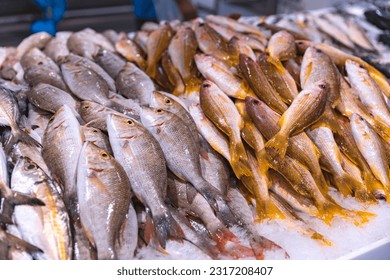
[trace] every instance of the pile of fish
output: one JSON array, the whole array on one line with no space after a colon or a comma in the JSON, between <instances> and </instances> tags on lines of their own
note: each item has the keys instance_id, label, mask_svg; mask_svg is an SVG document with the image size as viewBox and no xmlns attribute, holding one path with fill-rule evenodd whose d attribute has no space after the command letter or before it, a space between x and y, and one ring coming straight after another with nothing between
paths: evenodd
<instances>
[{"instance_id":1,"label":"pile of fish","mask_svg":"<svg viewBox=\"0 0 390 280\"><path fill-rule=\"evenodd\" d=\"M380 5L376 6L371 3L360 3L352 5L341 4L336 8L327 8L319 10L295 13L273 15L266 18L260 25L267 26L274 29L283 28L303 39L319 43L325 43L336 47L348 53L356 55L364 59L372 64L380 70L388 77L390 77L390 72L389 68L390 62L390 21L389 4L384 2ZM252 21L258 21L258 19L253 18Z\"/></svg>"},{"instance_id":2,"label":"pile of fish","mask_svg":"<svg viewBox=\"0 0 390 280\"><path fill-rule=\"evenodd\" d=\"M366 205L375 204L388 197L390 192L389 165L390 114L386 101L390 96L390 87L385 76L365 61L329 45L305 40L295 32L251 25L226 17L210 15L190 22L149 23L130 36L112 31L101 34L89 29L73 32L58 32L54 38L43 32L31 35L14 48L3 48L0 63L0 118L2 126L0 153L1 204L0 225L0 259L133 259L141 248L148 246L165 254L167 241L188 242L211 258L264 258L265 251L284 249L258 233L256 223L270 219L286 219L293 229L327 246L332 243L302 218L301 212L330 225L336 216L360 227L375 216L370 213L342 207L329 193L330 187ZM250 244L244 244L229 228L234 225L243 228Z\"/></svg>"}]
</instances>

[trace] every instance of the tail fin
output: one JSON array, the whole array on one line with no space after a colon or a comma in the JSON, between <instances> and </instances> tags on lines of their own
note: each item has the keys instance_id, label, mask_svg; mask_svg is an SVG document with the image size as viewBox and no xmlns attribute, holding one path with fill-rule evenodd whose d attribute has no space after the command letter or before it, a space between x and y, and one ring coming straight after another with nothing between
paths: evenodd
<instances>
[{"instance_id":1,"label":"tail fin","mask_svg":"<svg viewBox=\"0 0 390 280\"><path fill-rule=\"evenodd\" d=\"M152 64L147 63L147 67L145 71L147 75L153 79L156 77L157 73L157 65L156 63L152 63Z\"/></svg>"},{"instance_id":2,"label":"tail fin","mask_svg":"<svg viewBox=\"0 0 390 280\"><path fill-rule=\"evenodd\" d=\"M239 241L238 237L231 232L230 230L225 227L220 227L214 232L210 233L211 237L217 244L217 248L222 252L224 249L224 248L228 241L237 242Z\"/></svg>"},{"instance_id":3,"label":"tail fin","mask_svg":"<svg viewBox=\"0 0 390 280\"><path fill-rule=\"evenodd\" d=\"M265 147L268 148L272 148L277 151L281 158L284 158L285 156L288 145L288 136L286 136L283 134L282 134L279 132L265 144Z\"/></svg>"},{"instance_id":4,"label":"tail fin","mask_svg":"<svg viewBox=\"0 0 390 280\"><path fill-rule=\"evenodd\" d=\"M346 173L344 173L339 176L335 176L334 181L334 182L340 193L342 193L344 197L347 197L348 195L352 195L353 191L357 189L361 188L361 183Z\"/></svg>"},{"instance_id":5,"label":"tail fin","mask_svg":"<svg viewBox=\"0 0 390 280\"><path fill-rule=\"evenodd\" d=\"M260 222L264 220L265 219L285 219L285 215L283 213L271 199L264 203L263 201L258 201L256 198L256 212L258 217L256 221L256 222Z\"/></svg>"},{"instance_id":6,"label":"tail fin","mask_svg":"<svg viewBox=\"0 0 390 280\"><path fill-rule=\"evenodd\" d=\"M198 181L196 182L191 182L191 183L195 188L208 202L213 209L218 213L219 209L217 201L218 199L219 201L222 196L222 195L219 190L218 190L209 183L202 177L200 176Z\"/></svg>"},{"instance_id":7,"label":"tail fin","mask_svg":"<svg viewBox=\"0 0 390 280\"><path fill-rule=\"evenodd\" d=\"M252 249L242 245L238 243L228 242L228 243L221 251L222 254L226 256L228 256L234 259L249 258L253 258L254 256L253 250Z\"/></svg>"},{"instance_id":8,"label":"tail fin","mask_svg":"<svg viewBox=\"0 0 390 280\"><path fill-rule=\"evenodd\" d=\"M181 227L180 226L168 211L161 215L155 216L153 218L156 234L159 242L161 246L165 249L167 239L171 237L176 239L181 240L184 238L184 233Z\"/></svg>"},{"instance_id":9,"label":"tail fin","mask_svg":"<svg viewBox=\"0 0 390 280\"><path fill-rule=\"evenodd\" d=\"M18 127L14 128L13 128L11 132L11 136L7 142L5 146L5 149L6 153L9 153L17 142L21 141L30 146L42 147L42 145L30 136L24 131L22 130Z\"/></svg>"},{"instance_id":10,"label":"tail fin","mask_svg":"<svg viewBox=\"0 0 390 280\"><path fill-rule=\"evenodd\" d=\"M238 178L239 180L243 175L248 176L252 176L252 172L248 164L243 164L247 162L247 157L244 145L241 141L235 141L233 140L230 145L231 163L232 169L233 167L234 172Z\"/></svg>"},{"instance_id":11,"label":"tail fin","mask_svg":"<svg viewBox=\"0 0 390 280\"><path fill-rule=\"evenodd\" d=\"M381 121L373 118L372 123L374 129L387 143L390 142L390 127ZM371 125L371 122L370 123Z\"/></svg>"},{"instance_id":12,"label":"tail fin","mask_svg":"<svg viewBox=\"0 0 390 280\"><path fill-rule=\"evenodd\" d=\"M261 236L256 237L249 240L250 245L254 253L257 260L263 260L264 258L264 253L267 249L269 251L272 250L282 250L285 254L285 258L290 258L287 252L281 247L272 241L266 238Z\"/></svg>"}]
</instances>

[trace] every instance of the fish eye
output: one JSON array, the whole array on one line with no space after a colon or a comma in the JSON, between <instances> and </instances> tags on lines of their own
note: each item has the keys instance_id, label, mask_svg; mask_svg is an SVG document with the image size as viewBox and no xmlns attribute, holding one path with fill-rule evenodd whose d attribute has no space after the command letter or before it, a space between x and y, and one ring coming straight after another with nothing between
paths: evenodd
<instances>
[{"instance_id":1,"label":"fish eye","mask_svg":"<svg viewBox=\"0 0 390 280\"><path fill-rule=\"evenodd\" d=\"M124 123L125 123L132 126L134 125L134 122L132 120L128 119L129 120L125 120Z\"/></svg>"},{"instance_id":2,"label":"fish eye","mask_svg":"<svg viewBox=\"0 0 390 280\"><path fill-rule=\"evenodd\" d=\"M259 101L257 100L255 100L252 102L256 105L260 104L259 103Z\"/></svg>"},{"instance_id":3,"label":"fish eye","mask_svg":"<svg viewBox=\"0 0 390 280\"><path fill-rule=\"evenodd\" d=\"M210 84L203 84L203 88L209 88L210 86Z\"/></svg>"},{"instance_id":4,"label":"fish eye","mask_svg":"<svg viewBox=\"0 0 390 280\"><path fill-rule=\"evenodd\" d=\"M43 65L43 63L44 62L40 61L36 64L41 65Z\"/></svg>"},{"instance_id":5,"label":"fish eye","mask_svg":"<svg viewBox=\"0 0 390 280\"><path fill-rule=\"evenodd\" d=\"M94 134L95 133L98 133L98 130L97 129L93 129Z\"/></svg>"},{"instance_id":6,"label":"fish eye","mask_svg":"<svg viewBox=\"0 0 390 280\"><path fill-rule=\"evenodd\" d=\"M104 152L101 152L100 154L102 158L107 159L109 159L109 157L108 153Z\"/></svg>"},{"instance_id":7,"label":"fish eye","mask_svg":"<svg viewBox=\"0 0 390 280\"><path fill-rule=\"evenodd\" d=\"M162 109L156 109L155 111L158 113L162 113Z\"/></svg>"},{"instance_id":8,"label":"fish eye","mask_svg":"<svg viewBox=\"0 0 390 280\"><path fill-rule=\"evenodd\" d=\"M36 168L36 165L32 163L28 163L30 164L26 165L25 169L28 170L32 170Z\"/></svg>"},{"instance_id":9,"label":"fish eye","mask_svg":"<svg viewBox=\"0 0 390 280\"><path fill-rule=\"evenodd\" d=\"M324 84L320 84L319 87L323 89L326 89L326 85Z\"/></svg>"},{"instance_id":10,"label":"fish eye","mask_svg":"<svg viewBox=\"0 0 390 280\"><path fill-rule=\"evenodd\" d=\"M89 109L91 107L89 105L85 105L84 107L85 109Z\"/></svg>"},{"instance_id":11,"label":"fish eye","mask_svg":"<svg viewBox=\"0 0 390 280\"><path fill-rule=\"evenodd\" d=\"M171 104L172 103L170 99L168 98L166 98L165 101L166 104Z\"/></svg>"}]
</instances>

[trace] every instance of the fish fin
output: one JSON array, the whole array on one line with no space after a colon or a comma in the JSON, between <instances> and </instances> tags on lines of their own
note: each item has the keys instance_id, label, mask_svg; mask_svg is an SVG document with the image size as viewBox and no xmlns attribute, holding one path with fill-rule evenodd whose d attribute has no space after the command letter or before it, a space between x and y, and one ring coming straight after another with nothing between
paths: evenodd
<instances>
[{"instance_id":1,"label":"fish fin","mask_svg":"<svg viewBox=\"0 0 390 280\"><path fill-rule=\"evenodd\" d=\"M390 142L390 127L383 122L379 120L375 119L373 119L373 127L376 132L377 132L379 136L383 138L386 142Z\"/></svg>"},{"instance_id":2,"label":"fish fin","mask_svg":"<svg viewBox=\"0 0 390 280\"><path fill-rule=\"evenodd\" d=\"M288 145L288 136L286 136L283 134L279 132L265 144L265 147L268 148L272 148L277 151L281 158L284 158Z\"/></svg>"},{"instance_id":3,"label":"fish fin","mask_svg":"<svg viewBox=\"0 0 390 280\"><path fill-rule=\"evenodd\" d=\"M249 240L249 243L254 253L257 260L263 260L264 258L264 253L267 249L268 251L272 250L274 251L277 250L281 250L285 253L285 257L286 259L290 258L289 254L281 247L272 241L266 238L259 235Z\"/></svg>"},{"instance_id":4,"label":"fish fin","mask_svg":"<svg viewBox=\"0 0 390 280\"><path fill-rule=\"evenodd\" d=\"M226 246L225 246L220 250L223 255L228 256L234 259L248 258L253 258L254 256L253 250L252 249L238 243L232 242L228 242Z\"/></svg>"},{"instance_id":5,"label":"fish fin","mask_svg":"<svg viewBox=\"0 0 390 280\"><path fill-rule=\"evenodd\" d=\"M285 219L285 215L283 213L271 199L265 202L256 200L256 212L258 217L257 218L256 222L260 222L264 220L265 219L272 219L270 220L277 219Z\"/></svg>"},{"instance_id":6,"label":"fish fin","mask_svg":"<svg viewBox=\"0 0 390 280\"><path fill-rule=\"evenodd\" d=\"M43 250L42 250L36 246L25 241L13 235L6 232L5 231L6 239L9 245L12 245L18 248L21 248L25 250L29 253L43 253Z\"/></svg>"},{"instance_id":7,"label":"fish fin","mask_svg":"<svg viewBox=\"0 0 390 280\"><path fill-rule=\"evenodd\" d=\"M146 69L145 71L147 75L153 79L156 77L157 73L157 64L155 63L151 64L148 64Z\"/></svg>"},{"instance_id":8,"label":"fish fin","mask_svg":"<svg viewBox=\"0 0 390 280\"><path fill-rule=\"evenodd\" d=\"M275 66L278 72L282 74L285 72L285 69L283 65L279 59L274 57L268 56L266 60L270 63Z\"/></svg>"},{"instance_id":9,"label":"fish fin","mask_svg":"<svg viewBox=\"0 0 390 280\"><path fill-rule=\"evenodd\" d=\"M11 151L14 145L20 141L21 141L30 146L42 147L42 145L25 132L18 127L15 128L11 130L11 135L6 144L5 145L5 150L7 154Z\"/></svg>"},{"instance_id":10,"label":"fish fin","mask_svg":"<svg viewBox=\"0 0 390 280\"><path fill-rule=\"evenodd\" d=\"M239 242L239 240L237 236L227 228L225 226L221 226L214 232L210 233L211 238L217 243L218 250L219 249L222 253L223 249L228 241L237 242Z\"/></svg>"},{"instance_id":11,"label":"fish fin","mask_svg":"<svg viewBox=\"0 0 390 280\"><path fill-rule=\"evenodd\" d=\"M144 239L147 245L148 244L151 242L151 241L153 237L154 233L154 226L152 218L147 213L146 218L146 219L144 227Z\"/></svg>"},{"instance_id":12,"label":"fish fin","mask_svg":"<svg viewBox=\"0 0 390 280\"><path fill-rule=\"evenodd\" d=\"M92 184L99 188L100 190L104 192L108 192L109 191L107 187L96 175L96 174L93 173L88 175L88 179L90 180Z\"/></svg>"},{"instance_id":13,"label":"fish fin","mask_svg":"<svg viewBox=\"0 0 390 280\"><path fill-rule=\"evenodd\" d=\"M181 241L184 237L184 233L181 227L180 226L168 211L166 212L165 212L161 215L154 216L153 219L156 235L161 247L165 249L167 239L170 237L177 239Z\"/></svg>"},{"instance_id":14,"label":"fish fin","mask_svg":"<svg viewBox=\"0 0 390 280\"><path fill-rule=\"evenodd\" d=\"M196 189L191 185L188 182L186 185L186 192L187 200L191 205L193 201L198 193Z\"/></svg>"},{"instance_id":15,"label":"fish fin","mask_svg":"<svg viewBox=\"0 0 390 280\"><path fill-rule=\"evenodd\" d=\"M2 192L2 194L7 201L12 205L26 205L39 206L43 206L46 204L39 199L35 197L15 191L12 191L6 194Z\"/></svg>"},{"instance_id":16,"label":"fish fin","mask_svg":"<svg viewBox=\"0 0 390 280\"><path fill-rule=\"evenodd\" d=\"M250 165L245 162L247 161L247 157L244 145L241 141L232 141L230 147L231 160L230 162L234 172L238 178L239 180L243 175L247 176L251 176L253 175L251 170L249 166Z\"/></svg>"},{"instance_id":17,"label":"fish fin","mask_svg":"<svg viewBox=\"0 0 390 280\"><path fill-rule=\"evenodd\" d=\"M201 180L196 184L192 184L196 189L208 202L213 209L213 210L217 212L219 211L217 202L218 198L222 196L222 195L219 190L218 190L209 183L202 177L201 176Z\"/></svg>"},{"instance_id":18,"label":"fish fin","mask_svg":"<svg viewBox=\"0 0 390 280\"><path fill-rule=\"evenodd\" d=\"M359 188L361 183L346 173L341 174L343 175L335 176L334 178L334 182L340 193L345 197L352 195L353 191L354 190L358 188Z\"/></svg>"},{"instance_id":19,"label":"fish fin","mask_svg":"<svg viewBox=\"0 0 390 280\"><path fill-rule=\"evenodd\" d=\"M313 230L311 230L310 235L310 237L311 239L319 241L322 245L328 246L332 246L333 244L330 240L326 239L323 235Z\"/></svg>"}]
</instances>

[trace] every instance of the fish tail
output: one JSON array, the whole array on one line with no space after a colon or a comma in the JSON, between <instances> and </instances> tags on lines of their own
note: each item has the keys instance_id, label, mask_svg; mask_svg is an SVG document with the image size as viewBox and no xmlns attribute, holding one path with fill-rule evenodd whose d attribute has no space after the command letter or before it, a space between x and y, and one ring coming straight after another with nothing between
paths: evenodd
<instances>
[{"instance_id":1,"label":"fish tail","mask_svg":"<svg viewBox=\"0 0 390 280\"><path fill-rule=\"evenodd\" d=\"M200 176L198 181L193 183L191 181L191 183L196 189L208 202L213 209L214 211L219 212L219 209L217 201L222 197L222 194L214 187L202 177Z\"/></svg>"},{"instance_id":2,"label":"fish tail","mask_svg":"<svg viewBox=\"0 0 390 280\"><path fill-rule=\"evenodd\" d=\"M225 246L228 241L237 242L239 241L238 237L227 228L226 227L221 225L215 232L210 233L212 239L217 243L217 247L221 250Z\"/></svg>"},{"instance_id":3,"label":"fish tail","mask_svg":"<svg viewBox=\"0 0 390 280\"><path fill-rule=\"evenodd\" d=\"M224 227L219 227L216 231L210 234L212 238L217 244L216 246L221 253L225 255L229 256L235 259L246 257L253 257L253 251L249 248L240 244L237 236L233 234L230 230L223 226Z\"/></svg>"},{"instance_id":4,"label":"fish tail","mask_svg":"<svg viewBox=\"0 0 390 280\"><path fill-rule=\"evenodd\" d=\"M344 173L338 176L335 176L335 184L338 189L343 196L346 197L352 194L355 189L359 188L361 183L346 173Z\"/></svg>"},{"instance_id":5,"label":"fish tail","mask_svg":"<svg viewBox=\"0 0 390 280\"><path fill-rule=\"evenodd\" d=\"M347 218L349 217L348 212L348 211L337 204L327 200L326 201L317 206L318 210L318 212L317 217L324 221L326 224L330 225L330 224L336 216Z\"/></svg>"},{"instance_id":6,"label":"fish tail","mask_svg":"<svg viewBox=\"0 0 390 280\"><path fill-rule=\"evenodd\" d=\"M230 257L233 259L249 258L253 258L254 257L254 253L252 249L252 248L247 247L238 243L234 243L230 242L222 249L221 248L221 253L226 256Z\"/></svg>"},{"instance_id":7,"label":"fish tail","mask_svg":"<svg viewBox=\"0 0 390 280\"><path fill-rule=\"evenodd\" d=\"M252 176L252 172L247 161L247 157L245 149L243 143L240 141L232 141L230 147L231 161L231 165L233 169L234 172L239 179L243 176Z\"/></svg>"},{"instance_id":8,"label":"fish tail","mask_svg":"<svg viewBox=\"0 0 390 280\"><path fill-rule=\"evenodd\" d=\"M264 220L265 219L272 219L270 220L277 219L285 219L285 215L283 213L274 202L270 199L266 202L262 201L258 201L258 199L256 199L256 212L258 217L257 218L256 222L260 222Z\"/></svg>"},{"instance_id":9,"label":"fish tail","mask_svg":"<svg viewBox=\"0 0 390 280\"><path fill-rule=\"evenodd\" d=\"M24 131L22 130L18 127L14 127L11 131L11 136L5 145L5 149L6 153L9 153L12 149L14 145L20 141L21 141L30 146L42 147L42 146L39 142L34 139Z\"/></svg>"},{"instance_id":10,"label":"fish tail","mask_svg":"<svg viewBox=\"0 0 390 280\"><path fill-rule=\"evenodd\" d=\"M181 227L180 226L168 211L160 215L153 217L153 220L157 238L161 246L165 249L166 245L166 241L171 237L176 239L181 240L184 238L184 233Z\"/></svg>"},{"instance_id":11,"label":"fish tail","mask_svg":"<svg viewBox=\"0 0 390 280\"><path fill-rule=\"evenodd\" d=\"M265 147L268 148L272 148L276 150L281 157L282 159L285 156L288 145L288 137L283 134L279 132L265 144Z\"/></svg>"},{"instance_id":12,"label":"fish tail","mask_svg":"<svg viewBox=\"0 0 390 280\"><path fill-rule=\"evenodd\" d=\"M390 142L390 127L383 122L379 120L375 119L373 119L373 126L374 130L378 133L378 135L382 137L386 142Z\"/></svg>"},{"instance_id":13,"label":"fish tail","mask_svg":"<svg viewBox=\"0 0 390 280\"><path fill-rule=\"evenodd\" d=\"M150 63L152 64L148 64L146 69L145 71L148 76L154 79L157 75L157 64L155 63Z\"/></svg>"},{"instance_id":14,"label":"fish tail","mask_svg":"<svg viewBox=\"0 0 390 280\"><path fill-rule=\"evenodd\" d=\"M313 173L313 178L315 181L315 182L319 188L319 189L323 195L329 194L328 193L329 189L329 185L324 177L324 176L320 169L319 172L317 172Z\"/></svg>"},{"instance_id":15,"label":"fish tail","mask_svg":"<svg viewBox=\"0 0 390 280\"><path fill-rule=\"evenodd\" d=\"M286 251L281 247L272 241L266 238L259 235L252 238L250 238L249 242L255 256L257 260L263 260L264 258L264 252L274 250L272 251L280 250L285 252L285 256L286 258L290 258L290 257Z\"/></svg>"}]
</instances>

